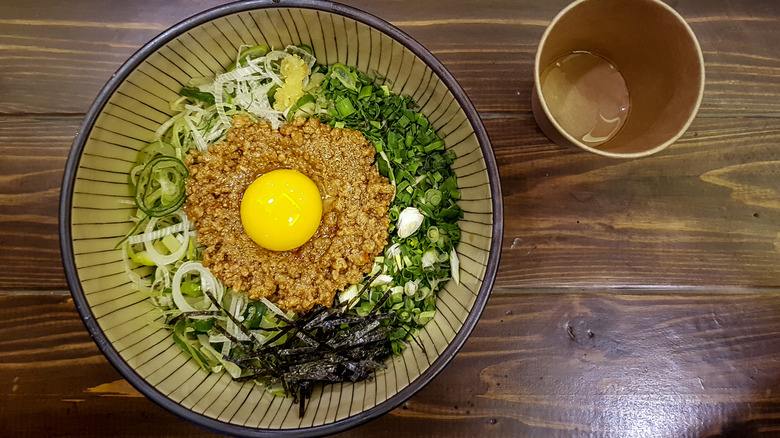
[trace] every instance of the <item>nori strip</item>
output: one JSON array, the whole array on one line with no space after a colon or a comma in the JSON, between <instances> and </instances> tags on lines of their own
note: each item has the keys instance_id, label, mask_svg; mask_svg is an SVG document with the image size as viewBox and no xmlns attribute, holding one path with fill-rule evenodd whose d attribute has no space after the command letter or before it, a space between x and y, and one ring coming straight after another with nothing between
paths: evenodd
<instances>
[{"instance_id":1,"label":"nori strip","mask_svg":"<svg viewBox=\"0 0 780 438\"><path fill-rule=\"evenodd\" d=\"M288 357L297 356L301 355L314 353L318 351L319 344L318 346L303 347L297 348L292 348L278 351L280 357Z\"/></svg>"},{"instance_id":2,"label":"nori strip","mask_svg":"<svg viewBox=\"0 0 780 438\"><path fill-rule=\"evenodd\" d=\"M294 321L294 324L299 327L303 327L307 323L313 319L321 316L322 314L327 312L327 308L319 304L315 304L314 306Z\"/></svg>"},{"instance_id":3,"label":"nori strip","mask_svg":"<svg viewBox=\"0 0 780 438\"><path fill-rule=\"evenodd\" d=\"M352 302L339 303L330 308L316 306L293 321L281 315L273 315L276 319L288 325L264 331L277 333L262 343L254 334L223 307L209 291L204 291L216 305L250 340L240 341L219 324L214 325L213 330L225 336L234 346L231 351L224 359L238 365L245 374L232 380L243 382L260 379L280 384L286 393L294 398L294 402L299 404L299 416L305 413L306 402L311 396L315 383L355 382L371 378L371 372L385 368L383 361L392 354L391 344L387 336L394 328L387 324L395 318L395 312L383 313L377 312L389 295L385 294L369 315L361 317L348 315ZM375 274L367 282L362 292L376 278ZM270 345L279 342L284 336L288 337L278 345Z\"/></svg>"},{"instance_id":4,"label":"nori strip","mask_svg":"<svg viewBox=\"0 0 780 438\"><path fill-rule=\"evenodd\" d=\"M343 373L338 372L339 364L326 360L315 361L299 364L293 366L285 373L285 377L290 381L312 381L335 382L339 382L343 381Z\"/></svg>"},{"instance_id":5,"label":"nori strip","mask_svg":"<svg viewBox=\"0 0 780 438\"><path fill-rule=\"evenodd\" d=\"M387 334L393 329L389 327L385 327L375 331L369 332L368 331L355 336L355 338L348 340L338 345L337 348L348 346L350 347L358 346L377 342L387 338Z\"/></svg>"},{"instance_id":6,"label":"nori strip","mask_svg":"<svg viewBox=\"0 0 780 438\"><path fill-rule=\"evenodd\" d=\"M299 418L304 416L305 412L306 400L310 399L313 389L313 382L305 381L300 384L298 397L299 403Z\"/></svg>"},{"instance_id":7,"label":"nori strip","mask_svg":"<svg viewBox=\"0 0 780 438\"><path fill-rule=\"evenodd\" d=\"M298 330L296 334L294 335L297 337L308 345L312 347L317 347L321 345L321 342L320 342L314 338L314 337L303 330Z\"/></svg>"},{"instance_id":8,"label":"nori strip","mask_svg":"<svg viewBox=\"0 0 780 438\"><path fill-rule=\"evenodd\" d=\"M352 316L352 317L337 318L337 319L323 321L320 325L323 330L330 331L340 328L341 325L349 325L353 324L358 323L364 320L369 317Z\"/></svg>"},{"instance_id":9,"label":"nori strip","mask_svg":"<svg viewBox=\"0 0 780 438\"><path fill-rule=\"evenodd\" d=\"M204 288L203 291L206 296L212 301L212 303L224 312L228 318L232 320L237 327L239 327L242 332L250 338L257 349L262 349L263 346L250 330L247 328L239 321L226 309L219 302L212 293Z\"/></svg>"},{"instance_id":10,"label":"nori strip","mask_svg":"<svg viewBox=\"0 0 780 438\"><path fill-rule=\"evenodd\" d=\"M216 331L223 335L228 339L234 344L238 345L242 345L240 341L231 334L224 328L221 326L217 324L216 323L213 327Z\"/></svg>"},{"instance_id":11,"label":"nori strip","mask_svg":"<svg viewBox=\"0 0 780 438\"><path fill-rule=\"evenodd\" d=\"M405 329L408 336L411 337L414 342L422 349L423 353L426 353L424 346L420 343L418 339L407 329Z\"/></svg>"},{"instance_id":12,"label":"nori strip","mask_svg":"<svg viewBox=\"0 0 780 438\"><path fill-rule=\"evenodd\" d=\"M349 345L356 339L359 339L367 333L379 326L380 322L378 321L367 321L340 333L335 337L329 340L326 344L334 348L337 348Z\"/></svg>"}]
</instances>

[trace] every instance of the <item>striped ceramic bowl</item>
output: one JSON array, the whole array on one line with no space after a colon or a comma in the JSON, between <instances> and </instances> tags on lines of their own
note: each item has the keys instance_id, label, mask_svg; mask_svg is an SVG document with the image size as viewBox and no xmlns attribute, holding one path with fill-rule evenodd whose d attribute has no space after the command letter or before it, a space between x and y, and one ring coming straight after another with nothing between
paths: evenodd
<instances>
[{"instance_id":1,"label":"striped ceramic bowl","mask_svg":"<svg viewBox=\"0 0 780 438\"><path fill-rule=\"evenodd\" d=\"M144 395L179 416L209 429L238 436L321 435L344 430L383 414L402 403L437 375L463 345L483 310L494 281L498 263L502 229L502 201L494 155L484 127L467 95L437 59L416 41L383 20L347 6L313 0L248 1L231 4L199 14L167 30L134 54L105 86L90 109L75 141L67 164L61 198L60 231L65 270L73 298L89 332L110 362ZM127 178L139 149L152 139L156 128L172 115L169 104L190 78L208 76L223 70L234 60L238 46L259 44L280 48L290 44L309 44L322 64L343 63L390 78L394 93L412 96L457 157L454 165L462 195L462 240L457 249L461 263L461 284L450 281L440 293L436 316L418 336L423 348L413 344L370 381L329 385L316 389L302 418L290 398L275 396L250 382L234 382L228 374L206 374L174 344L170 331L149 324L151 304L128 280L117 244L133 225L128 219L133 212Z\"/></svg>"}]
</instances>

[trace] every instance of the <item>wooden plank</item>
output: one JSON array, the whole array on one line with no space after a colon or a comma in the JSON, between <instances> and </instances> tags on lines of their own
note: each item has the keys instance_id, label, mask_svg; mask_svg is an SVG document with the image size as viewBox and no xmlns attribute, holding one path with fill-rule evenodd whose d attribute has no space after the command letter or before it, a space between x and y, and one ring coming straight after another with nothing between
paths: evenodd
<instances>
[{"instance_id":1,"label":"wooden plank","mask_svg":"<svg viewBox=\"0 0 780 438\"><path fill-rule=\"evenodd\" d=\"M739 294L704 293L700 292L647 294L643 292L576 294L536 293L494 295L472 336L450 365L422 391L388 415L343 435L387 437L421 436L438 437L509 436L708 436L730 430L769 436L779 431L780 394L775 373L780 365L780 346L775 342L780 324L780 296L773 291ZM157 436L207 436L211 434L174 417L133 390L103 358L89 337L68 297L40 295L0 296L0 432L0 436L144 436L152 431Z\"/></svg>"},{"instance_id":2,"label":"wooden plank","mask_svg":"<svg viewBox=\"0 0 780 438\"><path fill-rule=\"evenodd\" d=\"M63 172L72 141L81 121L80 117L42 117L0 117L0 239L0 265L5 267L0 274L0 290L35 289L62 289L66 288L59 250L58 207Z\"/></svg>"},{"instance_id":3,"label":"wooden plank","mask_svg":"<svg viewBox=\"0 0 780 438\"><path fill-rule=\"evenodd\" d=\"M564 150L550 144L534 130L533 120L490 120L490 135L497 157L504 195L505 224L502 258L497 287L586 287L593 285L616 287L711 286L775 287L780 285L780 254L777 249L780 220L780 189L774 176L780 174L780 120L698 119L680 141L661 154L637 160L612 160L572 149Z\"/></svg>"},{"instance_id":4,"label":"wooden plank","mask_svg":"<svg viewBox=\"0 0 780 438\"><path fill-rule=\"evenodd\" d=\"M780 119L698 119L682 140L659 155L640 160L618 161L552 145L529 118L492 118L485 121L497 157L504 192L505 224L502 260L497 286L501 288L519 287L656 286L703 286L716 284L726 286L769 287L780 286L780 254L776 250L780 190L769 176L780 173ZM0 203L4 206L0 214L0 264L10 268L0 271L0 290L37 289L66 289L58 248L57 209L62 172L71 141L80 121L77 117L0 117Z\"/></svg>"},{"instance_id":5,"label":"wooden plank","mask_svg":"<svg viewBox=\"0 0 780 438\"><path fill-rule=\"evenodd\" d=\"M505 197L506 227L496 291L470 340L440 376L396 411L342 436L539 436L780 436L777 331L780 307L777 243L780 115L780 11L775 0L689 0L668 2L690 22L702 45L707 66L707 87L700 116L682 140L661 154L640 160L615 161L552 145L534 125L529 108L533 55L545 25L570 0L486 0L477 6L470 0L420 2L347 0L351 4L394 23L430 49L464 87L485 120L499 164ZM148 0L99 4L87 1L29 3L16 0L0 2L0 264L4 267L0 276L0 436L216 436L168 414L131 388L101 355L87 333L67 295L57 243L57 207L62 171L70 144L90 103L115 70L139 47L172 24L222 1ZM57 290L54 296L35 290Z\"/></svg>"},{"instance_id":6,"label":"wooden plank","mask_svg":"<svg viewBox=\"0 0 780 438\"><path fill-rule=\"evenodd\" d=\"M163 5L151 0L118 3L110 8L94 8L90 2L71 2L47 6L47 16L57 19L39 19L37 9L18 1L0 3L0 60L0 74L4 90L14 90L0 101L0 114L23 113L84 113L104 84L129 56L160 32L190 15L221 3L215 0L202 2L170 1ZM352 0L347 3L379 16L398 26L431 50L456 77L481 112L530 112L533 60L537 43L546 25L569 0L544 1L526 0L513 2L485 1L475 8L472 1L432 1L415 4L413 16L409 6L399 2L370 2L366 0ZM780 101L768 97L780 94L780 46L775 43L780 18L772 0L741 2L715 1L672 3L690 23L701 43L707 65L707 88L701 112L706 115L780 115Z\"/></svg>"}]
</instances>

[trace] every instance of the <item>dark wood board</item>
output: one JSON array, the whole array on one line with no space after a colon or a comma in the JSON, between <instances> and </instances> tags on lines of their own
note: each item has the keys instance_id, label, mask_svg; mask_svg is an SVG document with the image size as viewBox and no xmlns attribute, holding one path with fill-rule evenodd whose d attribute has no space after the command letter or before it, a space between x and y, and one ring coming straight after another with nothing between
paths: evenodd
<instances>
[{"instance_id":1,"label":"dark wood board","mask_svg":"<svg viewBox=\"0 0 780 438\"><path fill-rule=\"evenodd\" d=\"M613 160L554 145L537 129L530 111L533 57L544 28L568 0L348 1L352 5L392 22L431 50L465 89L485 122L499 166L504 197L505 223L501 263L493 295L472 337L443 373L400 408L343 436L718 437L780 436L780 348L776 342L780 316L780 67L780 3L774 0L678 0L667 2L687 19L700 41L706 65L706 90L699 116L681 140L660 154L640 160ZM0 1L0 267L0 436L215 436L167 413L130 387L101 355L82 324L69 297L60 258L57 219L60 184L70 146L94 97L124 61L151 38L188 16L223 3L215 0L99 1Z\"/></svg>"},{"instance_id":2,"label":"dark wood board","mask_svg":"<svg viewBox=\"0 0 780 438\"><path fill-rule=\"evenodd\" d=\"M628 436L716 436L723 431L780 433L780 386L776 372L780 363L780 346L775 342L780 324L780 295L772 292L734 293L687 291L683 293L557 293L546 289L493 295L475 331L451 364L428 387L387 415L343 435L348 436L403 437L407 436L450 437L499 436ZM105 360L84 329L68 295L17 294L0 297L0 436L29 436L31 430L42 436L207 436L211 434L169 414L135 391Z\"/></svg>"}]
</instances>

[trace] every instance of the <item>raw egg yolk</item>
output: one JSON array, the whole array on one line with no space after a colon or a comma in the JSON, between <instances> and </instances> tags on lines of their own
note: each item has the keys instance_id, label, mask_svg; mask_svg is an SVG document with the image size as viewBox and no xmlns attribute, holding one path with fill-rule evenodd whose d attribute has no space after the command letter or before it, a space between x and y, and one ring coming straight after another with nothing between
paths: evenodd
<instances>
[{"instance_id":1,"label":"raw egg yolk","mask_svg":"<svg viewBox=\"0 0 780 438\"><path fill-rule=\"evenodd\" d=\"M250 238L264 248L275 251L284 251L294 249L302 245L312 237L318 228L321 221L323 207L319 189L313 181L301 173L290 169L280 169L263 174L249 185L244 193L240 207L240 215L243 226Z\"/></svg>"}]
</instances>

